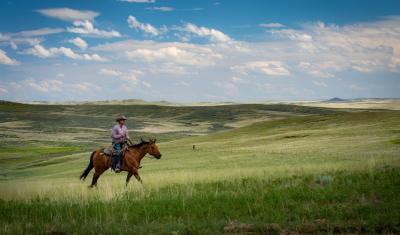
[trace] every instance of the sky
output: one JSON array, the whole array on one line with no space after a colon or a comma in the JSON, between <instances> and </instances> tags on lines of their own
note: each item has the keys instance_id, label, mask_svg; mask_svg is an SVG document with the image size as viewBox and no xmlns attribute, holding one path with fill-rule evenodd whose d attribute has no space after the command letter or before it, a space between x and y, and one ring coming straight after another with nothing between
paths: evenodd
<instances>
[{"instance_id":1,"label":"sky","mask_svg":"<svg viewBox=\"0 0 400 235\"><path fill-rule=\"evenodd\" d=\"M264 0L231 1L217 0L87 0L73 1L53 0L23 1L5 0L0 2L0 99L16 101L75 101L98 100L139 99L150 101L193 102L203 101L214 102L228 101L239 102L321 100L334 97L347 98L400 98L400 1L344 0L329 1L311 0L274 1Z\"/></svg>"}]
</instances>

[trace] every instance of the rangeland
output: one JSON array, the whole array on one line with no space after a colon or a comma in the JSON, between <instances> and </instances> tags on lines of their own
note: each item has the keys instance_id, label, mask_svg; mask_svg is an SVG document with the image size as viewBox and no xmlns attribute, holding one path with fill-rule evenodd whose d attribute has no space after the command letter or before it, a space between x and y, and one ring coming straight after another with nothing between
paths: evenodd
<instances>
[{"instance_id":1,"label":"rangeland","mask_svg":"<svg viewBox=\"0 0 400 235\"><path fill-rule=\"evenodd\" d=\"M400 202L398 198L400 191L400 111L380 109L336 109L298 106L287 104L253 104L206 106L120 105L85 104L81 105L32 105L3 102L0 106L0 234L37 234L56 233L75 234L193 234L246 233L263 234L296 233L400 233ZM158 161L150 158L145 159L140 173L143 180L143 186L134 180L127 188L124 183L125 175L115 174L109 171L100 178L98 189L91 190L87 187L90 182L79 182L79 175L86 166L92 150L100 146L107 146L113 117L119 112L131 117L128 123L134 137L157 137L164 158Z\"/></svg>"}]
</instances>

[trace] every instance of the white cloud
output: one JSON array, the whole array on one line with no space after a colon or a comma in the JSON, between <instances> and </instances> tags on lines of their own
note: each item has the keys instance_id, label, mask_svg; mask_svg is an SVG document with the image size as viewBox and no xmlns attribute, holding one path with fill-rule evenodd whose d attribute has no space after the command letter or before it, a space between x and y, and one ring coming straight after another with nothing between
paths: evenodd
<instances>
[{"instance_id":1,"label":"white cloud","mask_svg":"<svg viewBox=\"0 0 400 235\"><path fill-rule=\"evenodd\" d=\"M357 91L365 90L365 88L357 84L352 84L348 87L351 89Z\"/></svg>"},{"instance_id":2,"label":"white cloud","mask_svg":"<svg viewBox=\"0 0 400 235\"><path fill-rule=\"evenodd\" d=\"M101 91L102 89L101 87L92 83L86 82L80 82L82 83L77 83L67 84L66 87L72 90L78 90L80 92L87 92L91 90Z\"/></svg>"},{"instance_id":3,"label":"white cloud","mask_svg":"<svg viewBox=\"0 0 400 235\"><path fill-rule=\"evenodd\" d=\"M175 45L177 46L170 46L153 49L142 49L142 48L126 52L127 57L132 60L141 60L149 62L157 62L172 63L186 65L193 65L197 66L212 65L216 59L220 59L221 55L214 53L211 49L199 47L186 47L182 45L181 46Z\"/></svg>"},{"instance_id":4,"label":"white cloud","mask_svg":"<svg viewBox=\"0 0 400 235\"><path fill-rule=\"evenodd\" d=\"M0 94L5 94L9 93L8 90L2 87L0 87Z\"/></svg>"},{"instance_id":5,"label":"white cloud","mask_svg":"<svg viewBox=\"0 0 400 235\"><path fill-rule=\"evenodd\" d=\"M62 90L63 82L59 80L46 80L39 82L38 83L35 79L29 78L31 79L27 79L20 83L26 85L36 91L40 92L44 92L55 91L57 92Z\"/></svg>"},{"instance_id":6,"label":"white cloud","mask_svg":"<svg viewBox=\"0 0 400 235\"><path fill-rule=\"evenodd\" d=\"M327 87L328 86L325 82L321 81L314 81L313 84L317 86L323 87Z\"/></svg>"},{"instance_id":7,"label":"white cloud","mask_svg":"<svg viewBox=\"0 0 400 235\"><path fill-rule=\"evenodd\" d=\"M79 37L77 37L68 41L69 42L73 44L82 50L86 50L86 49L88 46L89 45L85 42L87 41L85 41Z\"/></svg>"},{"instance_id":8,"label":"white cloud","mask_svg":"<svg viewBox=\"0 0 400 235\"><path fill-rule=\"evenodd\" d=\"M155 0L118 0L122 2L137 3L155 3Z\"/></svg>"},{"instance_id":9,"label":"white cloud","mask_svg":"<svg viewBox=\"0 0 400 235\"><path fill-rule=\"evenodd\" d=\"M47 49L44 47L40 45L36 45L32 48L28 49L23 52L24 54L28 54L36 56L41 58L54 57L58 56L58 55L62 54L67 57L74 59L78 58L77 57L77 55L69 48L62 47L58 48L51 48Z\"/></svg>"},{"instance_id":10,"label":"white cloud","mask_svg":"<svg viewBox=\"0 0 400 235\"><path fill-rule=\"evenodd\" d=\"M16 33L12 33L9 35L25 37L30 37L47 35L60 33L65 31L64 29L60 28L51 28L45 27L47 28L42 28L33 30L29 30L21 31Z\"/></svg>"},{"instance_id":11,"label":"white cloud","mask_svg":"<svg viewBox=\"0 0 400 235\"><path fill-rule=\"evenodd\" d=\"M37 92L44 93L58 93L66 90L70 92L86 92L90 90L95 90L97 91L102 90L101 87L89 82L71 83L65 83L65 82L61 80L51 79L47 79L39 81L33 78L29 78L16 83L14 83L14 87L21 89L22 88L26 87L31 89Z\"/></svg>"},{"instance_id":12,"label":"white cloud","mask_svg":"<svg viewBox=\"0 0 400 235\"><path fill-rule=\"evenodd\" d=\"M400 32L397 28L400 23L400 17L390 17L379 21L341 26L332 25L328 26L322 23L311 23L302 25L298 29L285 28L268 30L280 40L271 40L268 36L265 41L251 42L243 42L213 43L215 40L210 43L197 44L185 42L163 42L128 40L96 46L94 50L106 51L120 58L129 57L131 63L149 71L153 69L162 74L166 73L173 74L206 73L198 65L215 67L207 71L215 71L217 78L222 72L224 77L232 76L225 68L235 68L238 73L232 75L245 79L246 73L252 72L252 75L292 75L297 79L301 79L305 73L313 77L324 78L334 78L339 73L352 71L361 73L381 71L400 71ZM192 33L184 31L182 27L169 27L189 40ZM198 34L210 39L210 29ZM198 26L189 31L197 32ZM273 61L280 63L264 63Z\"/></svg>"},{"instance_id":13,"label":"white cloud","mask_svg":"<svg viewBox=\"0 0 400 235\"><path fill-rule=\"evenodd\" d=\"M231 78L232 82L235 83L245 83L247 82L243 79L239 77L235 77L235 76Z\"/></svg>"},{"instance_id":14,"label":"white cloud","mask_svg":"<svg viewBox=\"0 0 400 235\"><path fill-rule=\"evenodd\" d=\"M334 25L327 25L322 22L304 24L301 29L277 29L268 31L282 40L281 44L290 47L294 56L303 60L307 59L312 66L310 68L316 72L315 68L323 74L331 74L346 70L352 70L363 73L381 70L388 70L399 71L400 63L400 32L397 27L400 23L400 16L387 17L375 22L351 24L342 26ZM286 42L285 38L291 40Z\"/></svg>"},{"instance_id":15,"label":"white cloud","mask_svg":"<svg viewBox=\"0 0 400 235\"><path fill-rule=\"evenodd\" d=\"M83 57L79 58L87 61L92 61L103 62L107 61L107 59L97 54L82 54L82 56Z\"/></svg>"},{"instance_id":16,"label":"white cloud","mask_svg":"<svg viewBox=\"0 0 400 235\"><path fill-rule=\"evenodd\" d=\"M122 72L117 70L112 69L102 68L98 73L102 75L113 76L118 76L122 75Z\"/></svg>"},{"instance_id":17,"label":"white cloud","mask_svg":"<svg viewBox=\"0 0 400 235\"><path fill-rule=\"evenodd\" d=\"M19 33L10 33L4 34L0 33L0 45L10 46L11 48L15 50L18 49L18 45L24 45L22 44L30 45L34 45L38 44L43 41L42 39L29 37L22 37L17 34Z\"/></svg>"},{"instance_id":18,"label":"white cloud","mask_svg":"<svg viewBox=\"0 0 400 235\"><path fill-rule=\"evenodd\" d=\"M230 82L224 81L216 81L218 82L214 82L214 86L215 85L220 88L224 91L226 95L230 96L234 96L237 92L238 91L238 87L234 84Z\"/></svg>"},{"instance_id":19,"label":"white cloud","mask_svg":"<svg viewBox=\"0 0 400 235\"><path fill-rule=\"evenodd\" d=\"M218 30L211 28L204 27L200 27L191 23L186 23L183 27L179 28L177 28L178 30L186 32L199 37L204 37L209 39L210 41L215 42L228 42L232 41L232 40L229 36Z\"/></svg>"},{"instance_id":20,"label":"white cloud","mask_svg":"<svg viewBox=\"0 0 400 235\"><path fill-rule=\"evenodd\" d=\"M107 76L113 77L120 80L124 86L124 90L131 90L134 88L139 84L141 84L147 87L151 87L151 84L147 82L143 81L142 81L137 77L144 74L143 73L143 72L139 70L131 70L127 72L124 72L119 70L113 69L103 68L97 73L99 74Z\"/></svg>"},{"instance_id":21,"label":"white cloud","mask_svg":"<svg viewBox=\"0 0 400 235\"><path fill-rule=\"evenodd\" d=\"M42 58L47 58L56 57L62 55L63 55L68 58L70 58L76 60L97 61L102 62L108 60L96 54L79 54L75 53L72 49L64 47L60 47L46 48L41 45L38 44L31 48L27 49L22 52L22 54L27 54L36 56Z\"/></svg>"},{"instance_id":22,"label":"white cloud","mask_svg":"<svg viewBox=\"0 0 400 235\"><path fill-rule=\"evenodd\" d=\"M18 49L18 45L13 41L10 41L10 45L13 50L14 50Z\"/></svg>"},{"instance_id":23,"label":"white cloud","mask_svg":"<svg viewBox=\"0 0 400 235\"><path fill-rule=\"evenodd\" d=\"M284 24L273 22L275 23L263 23L258 25L265 28L278 28L285 27L285 25L282 25Z\"/></svg>"},{"instance_id":24,"label":"white cloud","mask_svg":"<svg viewBox=\"0 0 400 235\"><path fill-rule=\"evenodd\" d=\"M327 66L323 66L323 64L319 63L318 65L316 64L312 64L308 62L300 62L298 65L299 68L303 70L307 73L315 77L327 78L331 78L335 76L334 75L326 71L322 71L321 68L324 69L334 68L334 66L330 66L333 64L328 64Z\"/></svg>"},{"instance_id":25,"label":"white cloud","mask_svg":"<svg viewBox=\"0 0 400 235\"><path fill-rule=\"evenodd\" d=\"M373 60L352 60L351 63L351 68L354 70L361 72L368 73L366 72L371 72L373 68L379 65L379 61Z\"/></svg>"},{"instance_id":26,"label":"white cloud","mask_svg":"<svg viewBox=\"0 0 400 235\"><path fill-rule=\"evenodd\" d=\"M145 81L142 81L142 83L145 87L150 88L151 86L151 84Z\"/></svg>"},{"instance_id":27,"label":"white cloud","mask_svg":"<svg viewBox=\"0 0 400 235\"><path fill-rule=\"evenodd\" d=\"M184 87L188 87L191 85L189 83L184 81L180 81L180 82L175 83L175 85L184 86Z\"/></svg>"},{"instance_id":28,"label":"white cloud","mask_svg":"<svg viewBox=\"0 0 400 235\"><path fill-rule=\"evenodd\" d=\"M45 16L55 18L66 21L74 21L81 20L79 21L88 20L92 20L100 14L97 12L92 11L88 10L77 10L69 8L51 8L49 9L42 9L36 10L36 11Z\"/></svg>"},{"instance_id":29,"label":"white cloud","mask_svg":"<svg viewBox=\"0 0 400 235\"><path fill-rule=\"evenodd\" d=\"M128 73L130 74L125 74L120 77L123 80L131 84L132 85L136 85L138 82L139 81L136 74L134 73Z\"/></svg>"},{"instance_id":30,"label":"white cloud","mask_svg":"<svg viewBox=\"0 0 400 235\"><path fill-rule=\"evenodd\" d=\"M0 64L11 65L17 65L20 63L14 59L12 59L9 57L8 57L6 52L0 49Z\"/></svg>"},{"instance_id":31,"label":"white cloud","mask_svg":"<svg viewBox=\"0 0 400 235\"><path fill-rule=\"evenodd\" d=\"M110 41L90 48L90 53L86 55L74 46L70 45L71 49L54 46L47 48L38 43L31 45L36 50L29 53L46 58L61 56L78 60L97 58L91 54L96 53L114 59L110 63L99 65L95 63L67 63L59 62L64 67L49 67L44 70L42 66L27 66L25 73L50 78L64 79L55 75L60 71L69 76L65 83L78 79L78 75L85 74L84 80L78 83L100 80L102 85L112 87L117 83L116 92L103 94L118 98L123 97L122 87L129 83L129 87L142 88L148 93L141 96L151 99L191 99L187 88L175 85L193 82L193 99L203 98L205 94L216 95L231 90L232 98L243 99L295 99L303 97L320 98L328 84L330 93L338 92L338 96L350 94L358 87L367 87L372 78L382 79L384 88L391 86L392 82L383 81L397 75L389 72L399 72L400 68L400 17L389 17L378 21L340 26L320 23L308 23L295 28L286 27L266 29L272 35L265 35L264 40L236 41L226 35L231 40L226 42L226 37L220 37L209 28L197 26L190 30L183 30L186 24L180 25L178 29L169 25L170 35L159 34L158 36L165 36L165 40L132 40ZM152 89L145 90L146 86L142 81L157 81L157 79L163 79L166 89L182 91L174 94L161 93L161 87L154 82ZM185 36L189 42L191 38L199 37L210 41L203 40L199 43L171 42L174 33ZM12 36L1 34L0 39L1 46L11 46L17 49L19 45ZM16 93L11 85L7 85L3 88L9 91L8 97L24 97L25 92ZM264 79L268 76L288 76L292 79L278 80ZM384 90L371 88L371 95L383 96ZM360 75L354 73L370 73L367 80L356 80ZM57 85L48 85L36 82L43 91ZM142 74L131 72L131 68L141 68ZM85 90L88 86L83 84L73 86ZM396 84L386 91L391 95L395 94L393 90ZM54 97L59 93L55 92L42 97ZM26 39L19 35L19 40L24 40L29 45ZM135 92L140 96L141 89L136 89ZM101 98L97 93L92 97ZM25 47L20 50L25 54ZM98 73L109 76L99 76ZM85 39L82 35L75 35ZM262 84L267 81L271 84ZM13 53L7 55L13 57ZM221 82L218 86L215 82Z\"/></svg>"},{"instance_id":32,"label":"white cloud","mask_svg":"<svg viewBox=\"0 0 400 235\"><path fill-rule=\"evenodd\" d=\"M300 41L309 42L313 40L312 36L309 34L300 30L290 29L281 29L277 30L270 30L270 32L278 37L287 38L288 38L295 41Z\"/></svg>"},{"instance_id":33,"label":"white cloud","mask_svg":"<svg viewBox=\"0 0 400 235\"><path fill-rule=\"evenodd\" d=\"M232 70L239 72L243 74L247 74L249 72L258 72L265 75L272 76L286 76L291 75L289 71L281 61L253 61L244 64L242 65L234 66L233 65Z\"/></svg>"},{"instance_id":34,"label":"white cloud","mask_svg":"<svg viewBox=\"0 0 400 235\"><path fill-rule=\"evenodd\" d=\"M121 37L121 35L118 31L112 30L109 31L103 30L98 29L93 26L93 23L87 20L83 20L85 21L74 21L73 24L76 27L68 27L67 30L68 32L80 34L87 36L105 38Z\"/></svg>"},{"instance_id":35,"label":"white cloud","mask_svg":"<svg viewBox=\"0 0 400 235\"><path fill-rule=\"evenodd\" d=\"M147 73L169 75L195 75L199 73L199 69L211 66L219 66L219 63L222 63L227 60L235 59L242 59L238 54L236 45L210 44L197 44L177 42L162 42L146 40L147 41L129 40L122 41L100 45L93 47L92 50L104 53L112 53L115 57L122 58L128 58L133 66L139 66ZM229 67L231 62L225 62L229 64L221 64L223 68Z\"/></svg>"},{"instance_id":36,"label":"white cloud","mask_svg":"<svg viewBox=\"0 0 400 235\"><path fill-rule=\"evenodd\" d=\"M160 33L160 31L156 28L150 24L144 23L139 22L136 18L136 17L130 15L127 20L128 23L130 28L142 30L143 31L154 36L158 36Z\"/></svg>"},{"instance_id":37,"label":"white cloud","mask_svg":"<svg viewBox=\"0 0 400 235\"><path fill-rule=\"evenodd\" d=\"M171 7L167 7L163 6L165 7L149 7L145 8L148 10L159 11L165 12L169 12L174 10L175 9Z\"/></svg>"},{"instance_id":38,"label":"white cloud","mask_svg":"<svg viewBox=\"0 0 400 235\"><path fill-rule=\"evenodd\" d=\"M59 73L58 72L57 77L65 77L65 74L63 73Z\"/></svg>"}]
</instances>

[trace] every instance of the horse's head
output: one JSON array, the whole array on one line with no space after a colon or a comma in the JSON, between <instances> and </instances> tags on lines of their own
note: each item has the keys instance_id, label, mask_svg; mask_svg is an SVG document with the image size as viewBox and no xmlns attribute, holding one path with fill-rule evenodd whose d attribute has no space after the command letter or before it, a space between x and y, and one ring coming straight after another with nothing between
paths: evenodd
<instances>
[{"instance_id":1,"label":"horse's head","mask_svg":"<svg viewBox=\"0 0 400 235\"><path fill-rule=\"evenodd\" d=\"M153 156L157 159L160 159L162 155L159 150L157 145L156 144L156 139L150 139L149 142L149 148L148 153Z\"/></svg>"}]
</instances>

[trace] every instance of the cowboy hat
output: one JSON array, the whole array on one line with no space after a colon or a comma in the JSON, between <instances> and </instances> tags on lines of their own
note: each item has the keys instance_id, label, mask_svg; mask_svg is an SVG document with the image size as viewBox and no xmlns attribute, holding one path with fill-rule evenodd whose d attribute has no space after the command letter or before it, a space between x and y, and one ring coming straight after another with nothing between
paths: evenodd
<instances>
[{"instance_id":1,"label":"cowboy hat","mask_svg":"<svg viewBox=\"0 0 400 235\"><path fill-rule=\"evenodd\" d=\"M123 115L121 115L117 117L116 120L117 121L123 120L127 120L127 118Z\"/></svg>"}]
</instances>

